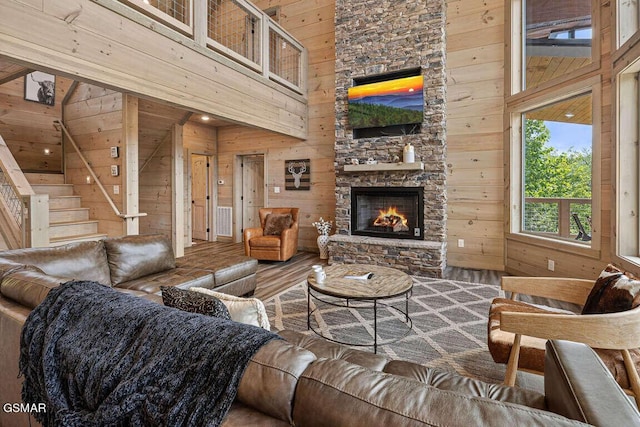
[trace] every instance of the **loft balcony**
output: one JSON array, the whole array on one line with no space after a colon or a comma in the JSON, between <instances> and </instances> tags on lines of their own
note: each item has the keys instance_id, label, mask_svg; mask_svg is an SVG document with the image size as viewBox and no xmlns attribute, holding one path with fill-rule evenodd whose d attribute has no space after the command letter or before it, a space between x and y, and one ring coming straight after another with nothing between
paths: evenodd
<instances>
[{"instance_id":1,"label":"loft balcony","mask_svg":"<svg viewBox=\"0 0 640 427\"><path fill-rule=\"evenodd\" d=\"M5 0L0 18L0 56L28 68L44 70L77 80L160 101L191 111L206 114L223 121L272 131L300 139L307 138L307 53L304 47L265 13L246 0L77 0L73 2L54 0L25 1Z\"/></svg>"}]
</instances>

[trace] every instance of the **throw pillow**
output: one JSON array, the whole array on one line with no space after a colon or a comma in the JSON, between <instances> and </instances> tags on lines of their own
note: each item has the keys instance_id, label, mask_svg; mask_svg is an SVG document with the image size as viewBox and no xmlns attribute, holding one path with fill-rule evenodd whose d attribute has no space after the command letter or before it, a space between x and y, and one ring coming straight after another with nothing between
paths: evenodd
<instances>
[{"instance_id":1,"label":"throw pillow","mask_svg":"<svg viewBox=\"0 0 640 427\"><path fill-rule=\"evenodd\" d=\"M216 297L171 286L161 286L162 296L163 302L165 306L177 308L192 313L197 313L229 320L231 320L230 314L226 306Z\"/></svg>"},{"instance_id":2,"label":"throw pillow","mask_svg":"<svg viewBox=\"0 0 640 427\"><path fill-rule=\"evenodd\" d=\"M258 298L243 298L214 291L210 289L198 287L192 287L190 290L219 298L227 307L231 316L231 320L260 327L270 331L270 325L264 305Z\"/></svg>"},{"instance_id":3,"label":"throw pillow","mask_svg":"<svg viewBox=\"0 0 640 427\"><path fill-rule=\"evenodd\" d=\"M609 264L600 274L593 287L582 310L582 314L595 314L610 313L624 311L634 308L640 304L640 280L631 275L620 270L613 265Z\"/></svg>"},{"instance_id":4,"label":"throw pillow","mask_svg":"<svg viewBox=\"0 0 640 427\"><path fill-rule=\"evenodd\" d=\"M291 227L292 223L293 223L291 214L268 214L265 219L264 235L281 235L282 231Z\"/></svg>"}]
</instances>

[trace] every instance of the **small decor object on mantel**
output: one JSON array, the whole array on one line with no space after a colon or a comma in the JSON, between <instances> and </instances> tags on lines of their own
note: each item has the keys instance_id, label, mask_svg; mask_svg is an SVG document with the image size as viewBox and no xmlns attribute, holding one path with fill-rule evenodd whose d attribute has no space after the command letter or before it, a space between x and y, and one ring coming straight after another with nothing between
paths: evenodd
<instances>
[{"instance_id":1,"label":"small decor object on mantel","mask_svg":"<svg viewBox=\"0 0 640 427\"><path fill-rule=\"evenodd\" d=\"M325 221L322 217L317 221L312 223L313 226L315 226L319 234L317 241L318 246L320 254L320 259L328 259L328 252L329 232L331 231L332 225L330 221Z\"/></svg>"},{"instance_id":2,"label":"small decor object on mantel","mask_svg":"<svg viewBox=\"0 0 640 427\"><path fill-rule=\"evenodd\" d=\"M403 162L406 163L414 163L415 161L415 155L414 146L409 142L404 146L403 153Z\"/></svg>"}]
</instances>

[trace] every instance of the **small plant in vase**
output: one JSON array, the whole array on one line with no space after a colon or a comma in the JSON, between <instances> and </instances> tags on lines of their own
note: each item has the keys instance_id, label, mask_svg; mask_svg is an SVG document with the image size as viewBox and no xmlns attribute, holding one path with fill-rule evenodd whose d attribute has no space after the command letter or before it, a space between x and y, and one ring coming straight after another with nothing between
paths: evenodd
<instances>
[{"instance_id":1,"label":"small plant in vase","mask_svg":"<svg viewBox=\"0 0 640 427\"><path fill-rule=\"evenodd\" d=\"M317 242L320 254L320 259L328 259L328 251L329 233L332 228L332 223L323 219L321 216L318 221L311 223L317 230L319 235L317 239Z\"/></svg>"}]
</instances>

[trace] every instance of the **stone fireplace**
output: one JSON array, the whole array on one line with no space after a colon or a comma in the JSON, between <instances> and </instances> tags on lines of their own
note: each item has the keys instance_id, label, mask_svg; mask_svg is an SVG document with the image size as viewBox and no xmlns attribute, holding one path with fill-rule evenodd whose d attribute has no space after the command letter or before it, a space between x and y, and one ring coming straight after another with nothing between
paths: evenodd
<instances>
[{"instance_id":1,"label":"stone fireplace","mask_svg":"<svg viewBox=\"0 0 640 427\"><path fill-rule=\"evenodd\" d=\"M366 0L336 0L336 130L335 153L336 193L336 234L331 237L329 245L329 263L370 263L395 267L414 275L440 277L446 264L446 146L445 5L444 0L410 0L401 2ZM423 77L424 119L417 132L372 135L362 138L355 137L348 118L348 89L359 79L417 69ZM371 212L363 214L355 210L361 198L366 202L368 191L384 193L393 198L389 203L397 211L389 213L381 226L372 226ZM411 198L417 206L411 207L406 227L398 225L397 210L408 208L393 195L417 190L418 195ZM415 148L415 163L402 164L403 148L408 143ZM365 208L378 210L377 205Z\"/></svg>"}]
</instances>

